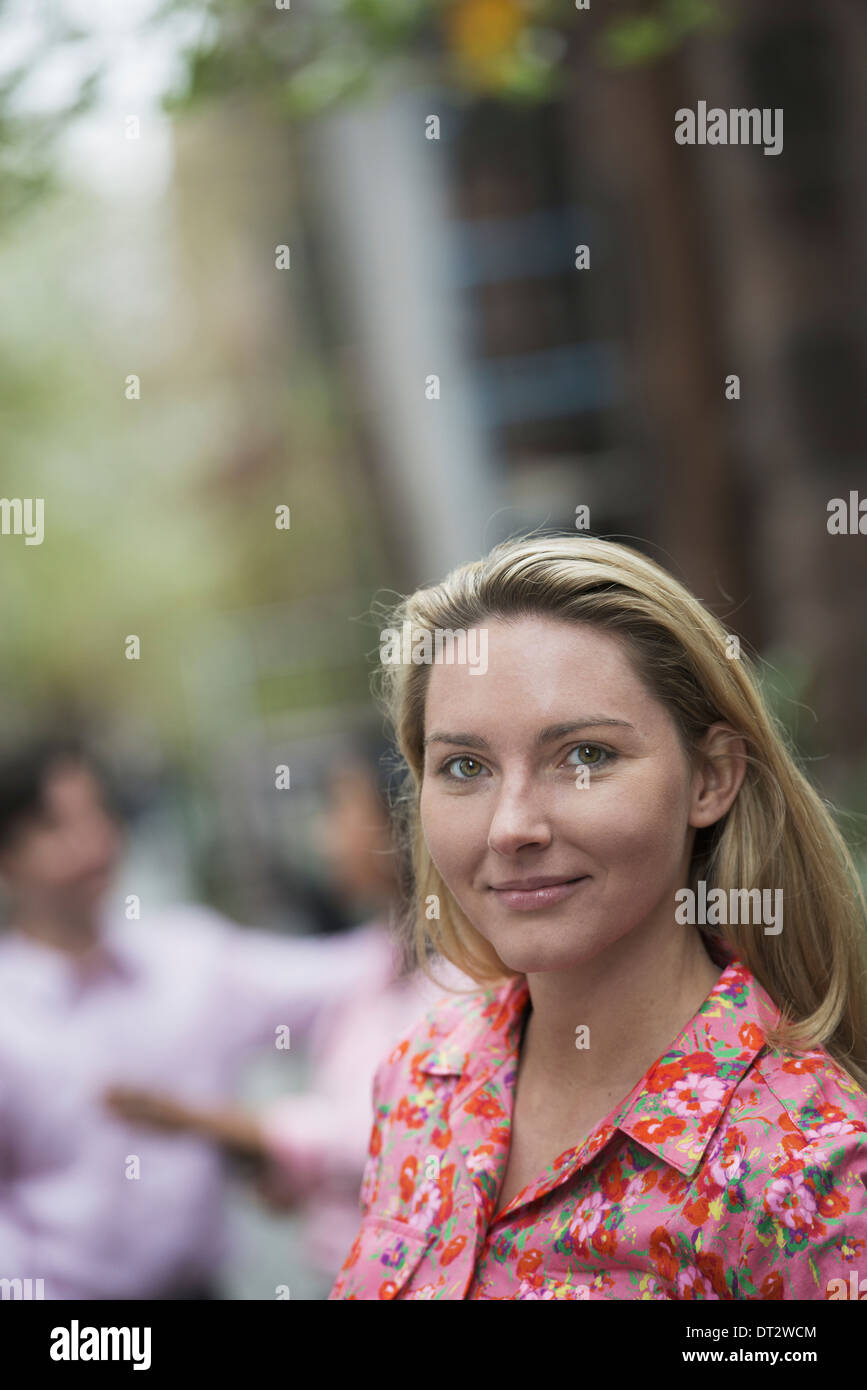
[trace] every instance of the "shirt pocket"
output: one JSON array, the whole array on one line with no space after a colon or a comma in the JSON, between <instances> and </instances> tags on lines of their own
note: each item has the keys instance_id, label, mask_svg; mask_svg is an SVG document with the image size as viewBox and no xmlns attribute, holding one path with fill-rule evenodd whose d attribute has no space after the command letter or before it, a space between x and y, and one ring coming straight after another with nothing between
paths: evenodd
<instances>
[{"instance_id":1,"label":"shirt pocket","mask_svg":"<svg viewBox=\"0 0 867 1390\"><path fill-rule=\"evenodd\" d=\"M341 1299L376 1300L391 1300L400 1296L405 1289L424 1257L432 1238L430 1233L416 1230L400 1220L378 1216L368 1216L363 1220L357 1241L357 1256L350 1268L345 1270L340 1295Z\"/></svg>"},{"instance_id":2,"label":"shirt pocket","mask_svg":"<svg viewBox=\"0 0 867 1390\"><path fill-rule=\"evenodd\" d=\"M565 1269L547 1268L538 1274L522 1281L515 1297L520 1300L585 1301L597 1296L590 1290L590 1274L575 1273Z\"/></svg>"},{"instance_id":3,"label":"shirt pocket","mask_svg":"<svg viewBox=\"0 0 867 1390\"><path fill-rule=\"evenodd\" d=\"M593 1270L583 1261L558 1252L543 1244L540 1248L542 1256L534 1267L525 1268L515 1271L519 1281L518 1299L537 1299L563 1301L584 1301L605 1296L598 1289L592 1288Z\"/></svg>"}]
</instances>

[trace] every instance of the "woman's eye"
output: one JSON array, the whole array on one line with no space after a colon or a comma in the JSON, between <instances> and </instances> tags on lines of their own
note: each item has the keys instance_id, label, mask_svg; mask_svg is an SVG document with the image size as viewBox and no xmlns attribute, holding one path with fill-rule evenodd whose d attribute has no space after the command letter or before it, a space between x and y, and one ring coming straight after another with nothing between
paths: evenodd
<instances>
[{"instance_id":1,"label":"woman's eye","mask_svg":"<svg viewBox=\"0 0 867 1390\"><path fill-rule=\"evenodd\" d=\"M580 766L600 766L610 759L611 755L599 746L594 744L582 744L572 750L568 756L570 758L575 754L580 755Z\"/></svg>"},{"instance_id":2,"label":"woman's eye","mask_svg":"<svg viewBox=\"0 0 867 1390\"><path fill-rule=\"evenodd\" d=\"M451 759L444 765L442 770L447 776L451 776L453 780L476 780L477 773L482 769L482 765L472 757L462 755L462 756ZM454 768L461 768L461 775L457 776L452 770Z\"/></svg>"}]
</instances>

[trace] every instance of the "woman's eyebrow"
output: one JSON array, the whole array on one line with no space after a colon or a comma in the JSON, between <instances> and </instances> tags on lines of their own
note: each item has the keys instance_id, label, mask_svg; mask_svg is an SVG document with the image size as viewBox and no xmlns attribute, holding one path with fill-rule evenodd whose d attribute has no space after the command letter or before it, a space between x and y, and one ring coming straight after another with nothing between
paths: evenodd
<instances>
[{"instance_id":1,"label":"woman's eyebrow","mask_svg":"<svg viewBox=\"0 0 867 1390\"><path fill-rule=\"evenodd\" d=\"M636 732L634 726L626 721L603 716L589 718L576 722L568 722L548 726L541 731L537 737L536 742L541 744L588 728L607 727L617 727L626 729Z\"/></svg>"},{"instance_id":2,"label":"woman's eyebrow","mask_svg":"<svg viewBox=\"0 0 867 1390\"><path fill-rule=\"evenodd\" d=\"M424 748L433 743L441 743L465 745L470 745L487 750L490 748L488 741L481 737L470 733L435 732L425 737Z\"/></svg>"},{"instance_id":3,"label":"woman's eyebrow","mask_svg":"<svg viewBox=\"0 0 867 1390\"><path fill-rule=\"evenodd\" d=\"M561 737L588 729L603 727L619 727L634 731L634 726L626 721L602 716L598 717L593 716L579 721L561 723L545 727L537 734L535 742L540 745ZM437 742L451 744L468 745L488 750L491 745L482 737L468 732L450 732L438 731L425 736L424 747Z\"/></svg>"}]
</instances>

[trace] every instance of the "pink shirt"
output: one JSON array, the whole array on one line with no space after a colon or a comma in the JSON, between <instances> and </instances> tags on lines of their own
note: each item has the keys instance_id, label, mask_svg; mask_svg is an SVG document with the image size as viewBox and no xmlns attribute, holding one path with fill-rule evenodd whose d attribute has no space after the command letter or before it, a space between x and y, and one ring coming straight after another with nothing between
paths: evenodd
<instances>
[{"instance_id":1,"label":"pink shirt","mask_svg":"<svg viewBox=\"0 0 867 1390\"><path fill-rule=\"evenodd\" d=\"M762 1030L779 1012L745 965L732 957L701 1009L635 1087L578 1146L564 1151L500 1212L497 1200L507 1159L520 1033L529 996L524 976L466 1001L443 1003L396 1046L376 1071L374 1120L361 1197L362 1224L330 1295L330 1299L540 1299L757 1300L837 1298L867 1273L867 1096L820 1048L801 1054L768 1049Z\"/></svg>"},{"instance_id":2,"label":"pink shirt","mask_svg":"<svg viewBox=\"0 0 867 1390\"><path fill-rule=\"evenodd\" d=\"M287 937L238 927L204 908L177 908L141 922L106 922L102 960L84 977L69 956L10 930L0 935L0 1278L43 1279L45 1298L149 1298L171 1285L213 1278L227 1252L224 1207L227 1168L216 1146L202 1139L144 1128L115 1117L102 1104L101 1091L110 1084L148 1087L196 1104L226 1104L244 1059L256 1048L274 1047L278 1028L289 1026L291 1047L304 1043L323 1004L352 995L369 973L369 952L348 939Z\"/></svg>"},{"instance_id":3,"label":"pink shirt","mask_svg":"<svg viewBox=\"0 0 867 1390\"><path fill-rule=\"evenodd\" d=\"M287 1188L304 1200L308 1261L330 1281L335 1276L358 1228L358 1196L368 1150L372 1085L378 1063L413 1023L417 1023L448 987L473 988L472 982L446 962L438 960L435 970L443 985L438 987L422 974L396 981L397 961L390 936L383 924L373 922L348 934L356 951L365 958L365 977L351 997L336 1000L320 1012L309 1038L311 1069L307 1090L280 1099L260 1114L260 1122L273 1156L272 1170L260 1186L277 1197Z\"/></svg>"}]
</instances>

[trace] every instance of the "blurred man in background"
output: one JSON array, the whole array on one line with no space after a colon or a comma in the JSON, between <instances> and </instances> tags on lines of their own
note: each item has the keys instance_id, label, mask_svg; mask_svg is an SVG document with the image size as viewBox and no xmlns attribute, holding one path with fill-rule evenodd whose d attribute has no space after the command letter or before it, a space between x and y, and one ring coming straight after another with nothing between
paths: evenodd
<instances>
[{"instance_id":1,"label":"blurred man in background","mask_svg":"<svg viewBox=\"0 0 867 1390\"><path fill-rule=\"evenodd\" d=\"M194 1134L168 1134L131 1125L104 1100L117 1083L173 1093L192 1105L225 1105L246 1055L287 1035L302 1043L325 999L348 997L369 974L369 952L336 940L289 939L238 927L209 909L185 906L153 914L143 905L140 921L110 914L104 902L124 844L117 817L107 804L104 780L90 756L75 744L46 739L0 759L0 881L7 900L7 928L0 936L0 1279L41 1280L46 1299L220 1298L220 1270L228 1253L224 1217L227 1153Z\"/></svg>"},{"instance_id":2,"label":"blurred man in background","mask_svg":"<svg viewBox=\"0 0 867 1390\"><path fill-rule=\"evenodd\" d=\"M477 991L478 985L442 959L431 962L438 983L408 967L388 927L399 900L400 860L392 843L384 749L374 740L357 740L353 756L341 756L330 769L327 805L317 824L316 842L334 885L348 905L367 920L338 937L340 948L364 960L364 979L341 999L332 988L325 995L309 1040L310 1074L307 1086L256 1111L237 1105L214 1107L180 1103L176 1095L124 1089L112 1093L118 1112L149 1126L208 1137L228 1154L254 1160L258 1170L258 1192L273 1208L299 1208L305 1216L305 1267L319 1283L319 1296L325 1299L356 1235L359 1221L359 1196L370 1133L372 1081L376 1068L403 1034L450 989Z\"/></svg>"}]
</instances>

